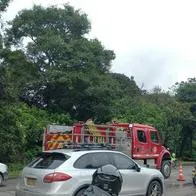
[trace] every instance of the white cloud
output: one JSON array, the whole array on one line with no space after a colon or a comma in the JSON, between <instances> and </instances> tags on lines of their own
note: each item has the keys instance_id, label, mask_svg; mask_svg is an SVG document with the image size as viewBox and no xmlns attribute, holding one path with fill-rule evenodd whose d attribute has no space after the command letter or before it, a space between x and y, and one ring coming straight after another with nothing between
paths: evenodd
<instances>
[{"instance_id":1,"label":"white cloud","mask_svg":"<svg viewBox=\"0 0 196 196\"><path fill-rule=\"evenodd\" d=\"M196 13L195 11L196 1L192 0L133 0L46 0L14 0L10 6L5 17L10 19L14 17L18 10L32 7L33 3L47 6L56 4L61 5L68 2L76 8L81 10L88 14L90 20L92 25L91 37L97 37L107 49L112 49L116 54L116 58L113 63L112 71L134 76L139 86L143 83L147 89L153 88L156 84L166 89L178 81L185 80L190 77L196 77L196 32L195 23Z\"/></svg>"}]
</instances>

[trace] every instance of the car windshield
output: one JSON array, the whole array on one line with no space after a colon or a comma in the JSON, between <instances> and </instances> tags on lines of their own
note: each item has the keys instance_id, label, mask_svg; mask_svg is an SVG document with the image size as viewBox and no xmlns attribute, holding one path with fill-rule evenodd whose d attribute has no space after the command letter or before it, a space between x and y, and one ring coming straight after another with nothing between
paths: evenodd
<instances>
[{"instance_id":1,"label":"car windshield","mask_svg":"<svg viewBox=\"0 0 196 196\"><path fill-rule=\"evenodd\" d=\"M61 153L54 152L50 153L42 152L43 153L39 153L36 159L34 159L30 164L29 162L28 167L44 169L54 169L58 167L69 158L69 156Z\"/></svg>"}]
</instances>

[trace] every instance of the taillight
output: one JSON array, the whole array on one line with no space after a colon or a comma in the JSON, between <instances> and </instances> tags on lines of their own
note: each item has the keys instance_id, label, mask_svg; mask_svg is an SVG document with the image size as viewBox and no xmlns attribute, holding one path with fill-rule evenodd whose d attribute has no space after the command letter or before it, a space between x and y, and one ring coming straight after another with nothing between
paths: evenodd
<instances>
[{"instance_id":1,"label":"taillight","mask_svg":"<svg viewBox=\"0 0 196 196\"><path fill-rule=\"evenodd\" d=\"M67 174L59 172L53 172L55 173L51 173L45 176L43 180L44 183L49 183L61 181L66 181L70 179L71 178L73 178Z\"/></svg>"}]
</instances>

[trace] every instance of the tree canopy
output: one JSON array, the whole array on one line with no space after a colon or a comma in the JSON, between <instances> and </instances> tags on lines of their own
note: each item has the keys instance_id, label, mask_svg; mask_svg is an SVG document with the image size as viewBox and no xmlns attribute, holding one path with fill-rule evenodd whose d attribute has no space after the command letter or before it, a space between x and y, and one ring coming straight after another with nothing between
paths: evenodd
<instances>
[{"instance_id":1,"label":"tree canopy","mask_svg":"<svg viewBox=\"0 0 196 196\"><path fill-rule=\"evenodd\" d=\"M84 36L89 32L91 27L86 15L79 10L74 10L74 8L66 4L63 8L54 7L44 8L40 6L34 6L32 10L23 10L16 16L14 20L10 22L10 27L7 31L7 45L22 46L27 45L25 48L28 59L39 65L40 71L44 72L52 69L63 70L65 71L75 69L87 69L96 68L103 71L108 71L110 67L110 61L114 59L114 52L105 49L97 39L89 40Z\"/></svg>"}]
</instances>

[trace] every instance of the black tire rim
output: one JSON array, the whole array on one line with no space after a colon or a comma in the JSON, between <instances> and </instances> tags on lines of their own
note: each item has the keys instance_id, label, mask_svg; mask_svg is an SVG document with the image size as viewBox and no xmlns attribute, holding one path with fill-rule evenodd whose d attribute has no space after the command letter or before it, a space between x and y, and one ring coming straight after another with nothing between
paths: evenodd
<instances>
[{"instance_id":1,"label":"black tire rim","mask_svg":"<svg viewBox=\"0 0 196 196\"><path fill-rule=\"evenodd\" d=\"M151 187L149 196L161 196L162 190L161 192L161 187L159 183L153 183Z\"/></svg>"},{"instance_id":2,"label":"black tire rim","mask_svg":"<svg viewBox=\"0 0 196 196\"><path fill-rule=\"evenodd\" d=\"M165 177L169 177L171 172L170 167L170 165L168 164L164 164L163 167L163 172Z\"/></svg>"}]
</instances>

